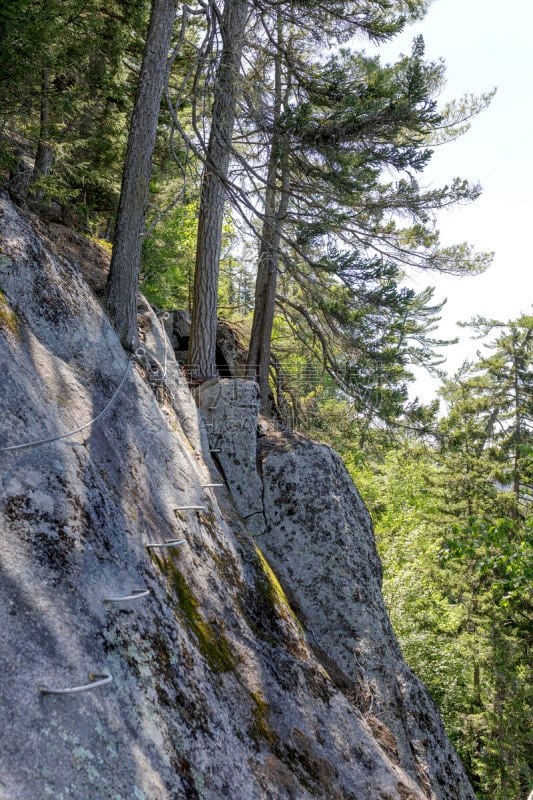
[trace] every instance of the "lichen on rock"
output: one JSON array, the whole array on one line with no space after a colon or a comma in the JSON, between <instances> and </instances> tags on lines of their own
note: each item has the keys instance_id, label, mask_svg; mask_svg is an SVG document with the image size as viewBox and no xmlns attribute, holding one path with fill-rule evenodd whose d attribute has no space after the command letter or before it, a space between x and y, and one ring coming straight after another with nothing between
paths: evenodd
<instances>
[{"instance_id":1,"label":"lichen on rock","mask_svg":"<svg viewBox=\"0 0 533 800\"><path fill-rule=\"evenodd\" d=\"M158 316L140 301L146 358L129 363L101 306L79 270L31 217L23 215L5 196L0 196L3 260L0 288L17 317L17 335L0 335L0 366L5 383L0 399L0 623L3 639L0 654L0 800L271 800L325 798L356 800L454 799L468 797L467 791L436 793L397 761L381 730L376 735L355 703L315 654L282 593L257 554L247 526L227 491L204 488L223 479L209 452L207 436ZM113 682L89 692L64 696L40 694L39 686L72 687L86 682L88 673L110 673ZM280 500L294 521L304 500L283 487L283 464L270 462L279 477ZM360 552L365 574L380 580L369 541ZM104 603L109 594L122 596L142 587L151 593L128 604ZM273 524L287 524L268 510L270 530L259 541L263 553L273 546ZM420 688L402 676L405 702L414 704ZM154 557L146 544L180 541ZM267 559L285 589L285 578L267 553ZM407 733L413 748L420 747L415 729ZM206 508L175 513L177 505ZM43 445L4 449L46 439ZM342 569L341 557L324 568ZM267 463L268 491L274 491ZM339 473L339 492L346 485Z\"/></svg>"}]
</instances>

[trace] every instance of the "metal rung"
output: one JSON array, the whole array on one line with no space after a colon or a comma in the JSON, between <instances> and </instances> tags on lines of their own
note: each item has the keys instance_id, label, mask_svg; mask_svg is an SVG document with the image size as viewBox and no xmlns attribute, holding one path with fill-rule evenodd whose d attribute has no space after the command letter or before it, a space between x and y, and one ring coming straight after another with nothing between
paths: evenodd
<instances>
[{"instance_id":1,"label":"metal rung","mask_svg":"<svg viewBox=\"0 0 533 800\"><path fill-rule=\"evenodd\" d=\"M129 601L139 599L146 596L150 595L150 590L146 589L139 589L137 590L132 590L131 594L123 596L119 596L107 597L103 599L103 603L115 603Z\"/></svg>"},{"instance_id":2,"label":"metal rung","mask_svg":"<svg viewBox=\"0 0 533 800\"><path fill-rule=\"evenodd\" d=\"M224 487L224 484L222 483L209 483L204 485L203 484L203 488L211 488Z\"/></svg>"},{"instance_id":3,"label":"metal rung","mask_svg":"<svg viewBox=\"0 0 533 800\"><path fill-rule=\"evenodd\" d=\"M220 453L221 451L221 449L219 448L213 448L215 449L210 449L210 453Z\"/></svg>"},{"instance_id":4,"label":"metal rung","mask_svg":"<svg viewBox=\"0 0 533 800\"><path fill-rule=\"evenodd\" d=\"M38 686L39 692L43 694L73 694L91 690L109 683L113 680L112 675L107 673L98 674L90 672L88 675L90 683L83 685L63 689L55 688L51 688L43 686Z\"/></svg>"},{"instance_id":5,"label":"metal rung","mask_svg":"<svg viewBox=\"0 0 533 800\"><path fill-rule=\"evenodd\" d=\"M207 511L207 507L206 507L202 505L186 505L182 506L174 507L174 511L189 510L200 510Z\"/></svg>"},{"instance_id":6,"label":"metal rung","mask_svg":"<svg viewBox=\"0 0 533 800\"><path fill-rule=\"evenodd\" d=\"M163 543L148 543L144 546L147 548L166 548L179 545L187 542L184 538L180 540L169 540Z\"/></svg>"}]
</instances>

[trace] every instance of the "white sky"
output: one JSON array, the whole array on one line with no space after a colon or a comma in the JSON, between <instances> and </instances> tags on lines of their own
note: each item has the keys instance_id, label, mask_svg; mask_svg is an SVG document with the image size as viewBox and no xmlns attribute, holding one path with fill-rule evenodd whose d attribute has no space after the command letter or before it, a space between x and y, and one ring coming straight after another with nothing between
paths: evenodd
<instances>
[{"instance_id":1,"label":"white sky","mask_svg":"<svg viewBox=\"0 0 533 800\"><path fill-rule=\"evenodd\" d=\"M481 343L469 340L469 331L455 326L458 320L467 321L477 314L504 320L515 318L522 312L530 312L533 301L533 248L531 242L533 227L533 50L530 43L533 26L533 1L524 0L435 0L426 17L380 51L383 61L392 61L399 52L409 52L413 37L421 32L426 44L426 57L431 60L443 58L446 64L447 85L442 96L444 101L469 93L483 93L497 87L497 93L488 109L475 119L469 132L455 142L436 148L431 164L424 173L424 182L440 184L458 176L482 183L483 195L473 204L440 213L439 226L444 244L468 240L482 251L495 251L493 266L482 276L462 278L418 273L416 279L421 288L430 284L437 285L436 299L448 298L439 333L447 337L461 336L460 344L446 348L448 370L453 372L465 358L474 356ZM432 398L437 384L421 378L415 390L424 401Z\"/></svg>"}]
</instances>

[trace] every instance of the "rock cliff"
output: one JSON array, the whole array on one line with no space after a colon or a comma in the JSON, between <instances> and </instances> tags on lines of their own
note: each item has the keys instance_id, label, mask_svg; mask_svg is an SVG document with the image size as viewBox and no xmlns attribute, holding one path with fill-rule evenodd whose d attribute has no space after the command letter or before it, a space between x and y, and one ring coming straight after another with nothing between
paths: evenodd
<instances>
[{"instance_id":1,"label":"rock cliff","mask_svg":"<svg viewBox=\"0 0 533 800\"><path fill-rule=\"evenodd\" d=\"M0 400L0 620L2 635L0 654L0 800L240 800L328 798L332 800L469 800L474 797L427 695L402 662L379 593L380 570L368 516L334 453L296 436L267 435L257 451L254 385L225 380L199 392L208 425L203 423L173 355L163 324L145 302L138 309L145 350L131 360L125 355L97 299L78 268L35 221L22 215L5 197L0 197L0 366L4 380ZM95 673L102 684L80 693L49 693L92 684ZM295 602L292 608L272 566ZM226 417L218 432L218 413Z\"/></svg>"}]
</instances>

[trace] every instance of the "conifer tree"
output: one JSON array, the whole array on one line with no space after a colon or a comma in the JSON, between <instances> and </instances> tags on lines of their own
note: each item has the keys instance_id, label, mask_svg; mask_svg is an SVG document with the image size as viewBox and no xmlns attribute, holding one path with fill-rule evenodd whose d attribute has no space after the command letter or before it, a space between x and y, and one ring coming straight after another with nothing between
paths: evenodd
<instances>
[{"instance_id":1,"label":"conifer tree","mask_svg":"<svg viewBox=\"0 0 533 800\"><path fill-rule=\"evenodd\" d=\"M447 730L460 755L480 800L521 800L527 794L533 775L529 737L531 713L529 698L532 605L533 519L529 490L533 460L531 413L532 385L531 316L526 314L507 323L477 319L471 325L478 334L497 333L495 338L473 363L467 363L443 388L447 407L432 436L414 437L404 430L396 444L383 440L381 428L373 430L374 444L381 447L369 469L351 461L354 478L373 514L384 571L384 591L392 622L408 662L428 687L441 710ZM345 443L348 462L351 448Z\"/></svg>"},{"instance_id":2,"label":"conifer tree","mask_svg":"<svg viewBox=\"0 0 533 800\"><path fill-rule=\"evenodd\" d=\"M485 346L486 353L478 362L467 382L471 393L487 405L486 428L501 456L501 466L496 476L501 485L511 487L512 503L509 512L514 516L526 513L530 510L529 504L533 502L533 368L533 319L531 315L523 314L518 319L507 322L478 318L469 324L479 335L498 334L494 342Z\"/></svg>"},{"instance_id":3,"label":"conifer tree","mask_svg":"<svg viewBox=\"0 0 533 800\"><path fill-rule=\"evenodd\" d=\"M272 127L264 195L264 214L259 249L253 320L247 359L247 375L258 381L261 412L266 415L270 414L269 403L269 385L271 342L275 308L277 280L282 230L289 203L290 180L288 142L280 127L281 114L288 109L286 105L290 91L290 85L283 86L282 61L283 50L291 44L284 44L284 28L281 14L278 8L276 19L273 92Z\"/></svg>"},{"instance_id":4,"label":"conifer tree","mask_svg":"<svg viewBox=\"0 0 533 800\"><path fill-rule=\"evenodd\" d=\"M242 194L228 179L228 170L231 156L237 154L232 147L231 135L235 118L241 56L245 45L247 8L253 9L253 18L263 30L260 38L263 42L271 40L272 15L287 24L303 26L317 42L326 45L345 40L353 35L363 33L376 40L389 38L402 28L406 20L404 13L414 17L426 6L425 0L412 0L382 3L377 0L364 0L358 3L338 2L325 4L307 0L273 7L258 0L248 5L244 0L226 0L220 30L223 45L213 92L214 99L208 147L204 157L204 175L200 204L196 275L189 358L197 377L204 378L214 374L216 322L216 303L218 284L218 264L224 200L229 187L234 201L239 206L248 193L246 186ZM282 53L283 44L281 40L276 47ZM270 245L262 252L273 251ZM267 313L265 320L272 316Z\"/></svg>"},{"instance_id":5,"label":"conifer tree","mask_svg":"<svg viewBox=\"0 0 533 800\"><path fill-rule=\"evenodd\" d=\"M0 104L3 110L0 125L0 166L11 170L9 189L20 196L39 201L42 206L54 201L64 220L77 225L109 227L108 220L115 213L120 183L119 165L122 161L125 138L125 117L133 106L131 75L137 66L139 31L144 29L146 0L134 3L129 0L62 0L17 0L0 7ZM131 65L125 70L124 59ZM32 158L35 166L27 167Z\"/></svg>"},{"instance_id":6,"label":"conifer tree","mask_svg":"<svg viewBox=\"0 0 533 800\"><path fill-rule=\"evenodd\" d=\"M229 167L242 53L244 45L248 7L248 0L226 0L220 26L222 48L214 90L214 99L210 122L210 129L200 195L199 217L190 340L188 358L192 376L203 379L212 378L216 373L215 360L218 286L224 205L226 192L225 185Z\"/></svg>"},{"instance_id":7,"label":"conifer tree","mask_svg":"<svg viewBox=\"0 0 533 800\"><path fill-rule=\"evenodd\" d=\"M107 308L112 321L123 344L127 349L135 349L138 340L137 327L137 297L144 224L148 201L153 149L155 144L162 92L175 13L174 0L152 0L152 9L132 120L123 172L121 195L115 230L113 253L107 285Z\"/></svg>"},{"instance_id":8,"label":"conifer tree","mask_svg":"<svg viewBox=\"0 0 533 800\"><path fill-rule=\"evenodd\" d=\"M255 310L248 360L250 374L255 374L260 383L263 410L268 409L270 338L275 299L291 317L298 307L276 292L277 266L281 257L285 272L292 276L308 312L304 316L310 327L321 328L313 309L327 307L326 297L341 285L352 293L354 302L365 288L365 269L370 284L381 263L384 276L391 263L403 268L407 265L457 273L482 270L488 260L471 253L466 245L442 249L432 226L434 211L446 205L476 198L479 190L458 179L438 190L423 191L413 176L424 169L431 155L427 140L435 130L456 125L437 110L433 96L442 81L442 66L423 62L423 42L416 41L412 55L392 66L382 67L378 60L342 51L322 65L302 66L303 52L284 46L283 70L286 89L285 114L278 113L280 88L270 116L263 114L268 123L263 132L270 137L270 165L265 191L265 218L259 252ZM384 170L398 176L396 181L383 182ZM341 318L337 315L329 333L334 335ZM407 227L401 226L401 218L411 219ZM273 216L274 197L277 203L277 216ZM259 115L250 110L250 118L255 121ZM351 326L346 319L345 332Z\"/></svg>"}]
</instances>

